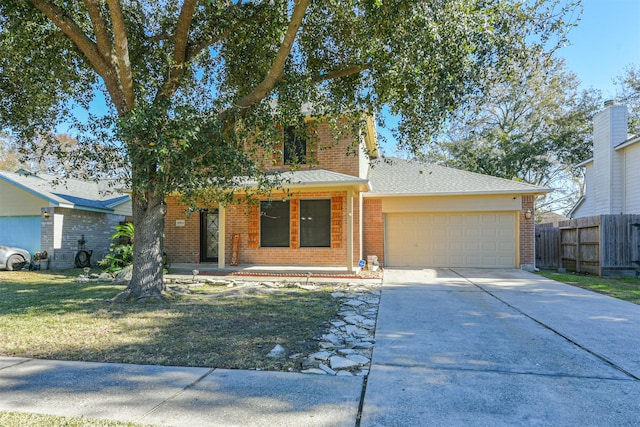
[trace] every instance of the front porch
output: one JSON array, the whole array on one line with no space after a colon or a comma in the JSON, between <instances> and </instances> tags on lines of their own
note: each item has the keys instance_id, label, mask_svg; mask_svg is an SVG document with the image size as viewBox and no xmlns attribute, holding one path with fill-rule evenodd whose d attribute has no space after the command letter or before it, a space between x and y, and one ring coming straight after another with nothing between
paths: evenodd
<instances>
[{"instance_id":1,"label":"front porch","mask_svg":"<svg viewBox=\"0 0 640 427\"><path fill-rule=\"evenodd\" d=\"M195 275L258 277L263 278L267 277L278 278L311 278L315 279L322 278L363 279L382 279L382 271L371 271L357 267L352 267L351 273L347 267L335 266L295 266L273 265L249 265L229 266L219 267L218 263L213 262L211 263L172 263L169 268L169 275L194 275L194 271L199 272Z\"/></svg>"}]
</instances>

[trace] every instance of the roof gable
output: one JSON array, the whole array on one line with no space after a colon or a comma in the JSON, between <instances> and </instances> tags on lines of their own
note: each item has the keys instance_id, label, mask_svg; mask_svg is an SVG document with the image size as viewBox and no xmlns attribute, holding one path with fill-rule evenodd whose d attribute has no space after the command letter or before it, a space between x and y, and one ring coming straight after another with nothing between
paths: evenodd
<instances>
[{"instance_id":1,"label":"roof gable","mask_svg":"<svg viewBox=\"0 0 640 427\"><path fill-rule=\"evenodd\" d=\"M417 161L394 158L383 158L372 162L369 171L369 178L372 190L367 196L400 196L453 195L492 194L542 194L552 191L550 189L529 184L461 170Z\"/></svg>"}]
</instances>

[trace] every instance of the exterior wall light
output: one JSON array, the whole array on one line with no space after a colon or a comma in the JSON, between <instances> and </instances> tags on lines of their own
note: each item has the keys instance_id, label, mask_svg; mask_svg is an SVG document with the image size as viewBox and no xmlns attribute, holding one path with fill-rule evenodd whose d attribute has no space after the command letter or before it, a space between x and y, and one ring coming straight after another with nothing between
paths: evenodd
<instances>
[{"instance_id":1,"label":"exterior wall light","mask_svg":"<svg viewBox=\"0 0 640 427\"><path fill-rule=\"evenodd\" d=\"M528 220L532 218L533 214L531 210L532 209L528 209L525 213L525 218Z\"/></svg>"}]
</instances>

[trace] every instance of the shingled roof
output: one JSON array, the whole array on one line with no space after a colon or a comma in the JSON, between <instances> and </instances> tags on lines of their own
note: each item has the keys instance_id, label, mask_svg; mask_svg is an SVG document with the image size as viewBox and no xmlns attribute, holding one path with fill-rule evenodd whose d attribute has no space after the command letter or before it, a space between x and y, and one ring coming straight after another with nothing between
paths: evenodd
<instances>
[{"instance_id":1,"label":"shingled roof","mask_svg":"<svg viewBox=\"0 0 640 427\"><path fill-rule=\"evenodd\" d=\"M392 196L431 196L485 194L542 194L552 191L551 189L511 180L456 169L418 161L387 157L378 159L371 163L368 176L372 188L371 192L364 194L369 197Z\"/></svg>"},{"instance_id":2,"label":"shingled roof","mask_svg":"<svg viewBox=\"0 0 640 427\"><path fill-rule=\"evenodd\" d=\"M108 213L113 212L114 208L130 200L130 196L117 191L109 186L109 182L105 181L97 182L72 179L59 180L59 178L52 175L27 173L23 171L16 173L0 171L0 179L5 181L29 193L46 201L52 206L57 206L75 209L86 210Z\"/></svg>"}]
</instances>

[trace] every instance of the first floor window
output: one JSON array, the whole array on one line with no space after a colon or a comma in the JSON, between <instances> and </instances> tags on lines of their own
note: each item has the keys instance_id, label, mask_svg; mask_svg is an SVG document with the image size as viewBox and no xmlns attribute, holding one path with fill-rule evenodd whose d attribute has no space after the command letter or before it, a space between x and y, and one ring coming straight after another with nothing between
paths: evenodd
<instances>
[{"instance_id":1,"label":"first floor window","mask_svg":"<svg viewBox=\"0 0 640 427\"><path fill-rule=\"evenodd\" d=\"M290 206L289 201L262 201L260 207L260 241L262 247L290 247Z\"/></svg>"},{"instance_id":2,"label":"first floor window","mask_svg":"<svg viewBox=\"0 0 640 427\"><path fill-rule=\"evenodd\" d=\"M331 200L300 200L300 247L331 247Z\"/></svg>"}]
</instances>

